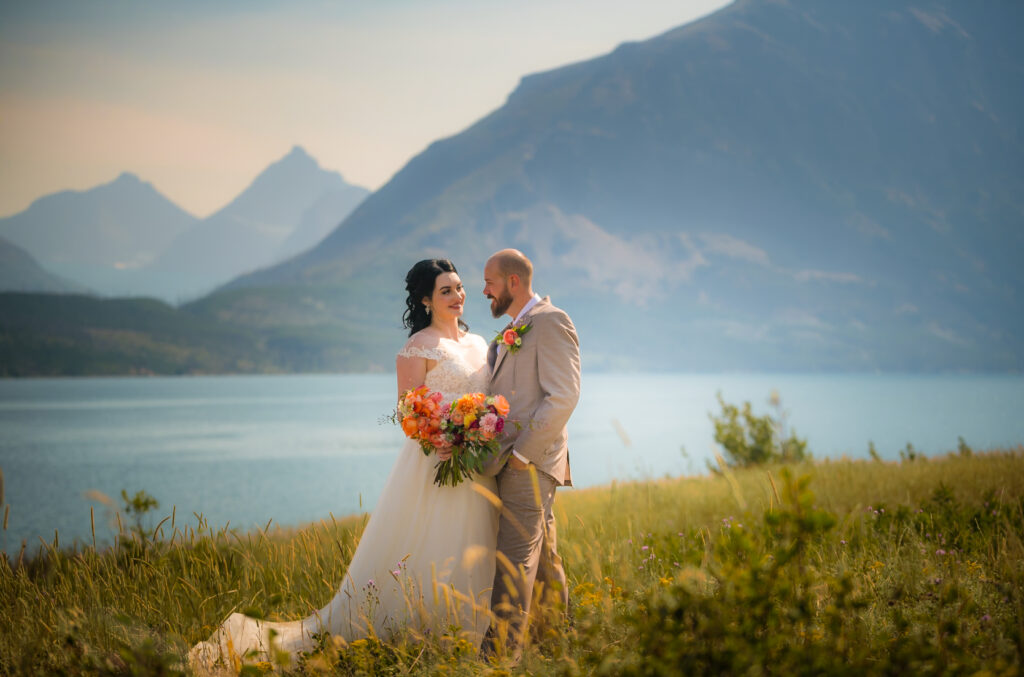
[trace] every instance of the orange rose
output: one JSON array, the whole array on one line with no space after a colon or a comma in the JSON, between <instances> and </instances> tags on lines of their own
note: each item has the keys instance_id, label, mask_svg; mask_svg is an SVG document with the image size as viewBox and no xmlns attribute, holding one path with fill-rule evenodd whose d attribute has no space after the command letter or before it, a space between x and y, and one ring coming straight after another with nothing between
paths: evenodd
<instances>
[{"instance_id":1,"label":"orange rose","mask_svg":"<svg viewBox=\"0 0 1024 677\"><path fill-rule=\"evenodd\" d=\"M504 343L508 346L516 345L515 344L518 338L517 332L513 329L509 329L504 332L502 339Z\"/></svg>"},{"instance_id":2,"label":"orange rose","mask_svg":"<svg viewBox=\"0 0 1024 677\"><path fill-rule=\"evenodd\" d=\"M418 425L414 416L406 416L402 421L401 426L405 435L411 438L418 432Z\"/></svg>"},{"instance_id":3,"label":"orange rose","mask_svg":"<svg viewBox=\"0 0 1024 677\"><path fill-rule=\"evenodd\" d=\"M497 394L499 395L494 396L494 405L497 413L503 417L508 415L510 407L509 403L503 395Z\"/></svg>"}]
</instances>

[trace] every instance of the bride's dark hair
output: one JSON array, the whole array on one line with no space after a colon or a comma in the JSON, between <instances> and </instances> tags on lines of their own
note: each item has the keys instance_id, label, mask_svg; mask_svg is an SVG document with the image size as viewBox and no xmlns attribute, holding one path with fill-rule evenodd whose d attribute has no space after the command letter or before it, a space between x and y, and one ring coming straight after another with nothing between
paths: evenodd
<instances>
[{"instance_id":1,"label":"bride's dark hair","mask_svg":"<svg viewBox=\"0 0 1024 677\"><path fill-rule=\"evenodd\" d=\"M418 262L409 270L405 279L408 295L406 299L406 310L403 315L403 326L409 328L410 336L430 325L431 319L422 301L424 297L432 297L436 283L436 279L440 274L448 272L458 274L454 265L449 259L426 259ZM459 318L458 323L460 328L464 331L468 330L468 326Z\"/></svg>"}]
</instances>

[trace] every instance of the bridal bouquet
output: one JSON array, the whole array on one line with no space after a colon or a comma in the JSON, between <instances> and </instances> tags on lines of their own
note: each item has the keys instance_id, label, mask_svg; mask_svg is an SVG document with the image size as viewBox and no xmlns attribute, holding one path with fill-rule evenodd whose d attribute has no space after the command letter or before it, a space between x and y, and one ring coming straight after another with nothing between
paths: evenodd
<instances>
[{"instance_id":1,"label":"bridal bouquet","mask_svg":"<svg viewBox=\"0 0 1024 677\"><path fill-rule=\"evenodd\" d=\"M468 393L447 404L442 404L441 392L431 392L425 385L404 394L400 400L395 418L400 424L406 436L417 441L426 455L442 450L451 450L451 458L437 463L434 483L440 486L456 486L473 474L481 471L485 462L498 450L498 436L503 432L509 409L508 401L501 395L488 396L481 393Z\"/></svg>"}]
</instances>

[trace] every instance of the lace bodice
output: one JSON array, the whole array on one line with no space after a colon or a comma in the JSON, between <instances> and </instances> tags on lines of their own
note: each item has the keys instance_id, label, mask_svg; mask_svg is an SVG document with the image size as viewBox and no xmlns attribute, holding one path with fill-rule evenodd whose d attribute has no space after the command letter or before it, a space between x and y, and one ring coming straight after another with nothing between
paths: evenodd
<instances>
[{"instance_id":1,"label":"lace bodice","mask_svg":"<svg viewBox=\"0 0 1024 677\"><path fill-rule=\"evenodd\" d=\"M477 335L466 335L474 344L472 350L464 351L448 346L443 340L436 348L423 348L416 346L406 346L397 355L401 357L421 357L436 361L436 365L426 373L425 385L432 390L441 392L445 401L450 401L463 394L470 392L486 392L489 379L489 373L486 361L486 343L483 338Z\"/></svg>"}]
</instances>

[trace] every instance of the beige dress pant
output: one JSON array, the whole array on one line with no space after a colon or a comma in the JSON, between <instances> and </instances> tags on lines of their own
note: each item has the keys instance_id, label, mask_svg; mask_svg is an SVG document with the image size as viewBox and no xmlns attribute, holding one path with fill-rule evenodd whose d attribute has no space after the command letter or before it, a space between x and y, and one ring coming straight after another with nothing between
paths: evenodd
<instances>
[{"instance_id":1,"label":"beige dress pant","mask_svg":"<svg viewBox=\"0 0 1024 677\"><path fill-rule=\"evenodd\" d=\"M532 466L526 469L516 469L506 465L497 476L498 494L502 502L497 547L497 564L490 606L498 621L489 628L482 651L486 654L494 654L502 644L507 651L517 652L522 643L534 597L561 605L559 610L563 615L568 605L567 582L561 559L557 552L556 528L553 507L557 483L552 477Z\"/></svg>"}]
</instances>

